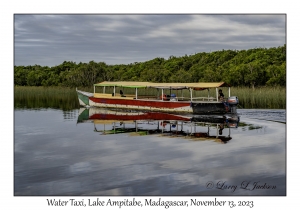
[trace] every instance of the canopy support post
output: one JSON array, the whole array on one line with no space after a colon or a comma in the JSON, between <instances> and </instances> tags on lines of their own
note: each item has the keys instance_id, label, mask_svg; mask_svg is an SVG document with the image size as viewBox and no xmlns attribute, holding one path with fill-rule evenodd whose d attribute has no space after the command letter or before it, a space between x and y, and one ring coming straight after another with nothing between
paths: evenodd
<instances>
[{"instance_id":1,"label":"canopy support post","mask_svg":"<svg viewBox=\"0 0 300 210\"><path fill-rule=\"evenodd\" d=\"M210 89L208 87L208 100L209 102L210 94L210 90L209 92Z\"/></svg>"},{"instance_id":2,"label":"canopy support post","mask_svg":"<svg viewBox=\"0 0 300 210\"><path fill-rule=\"evenodd\" d=\"M105 86L103 86L103 93L105 93Z\"/></svg>"},{"instance_id":3,"label":"canopy support post","mask_svg":"<svg viewBox=\"0 0 300 210\"><path fill-rule=\"evenodd\" d=\"M94 86L94 95L95 93L95 84Z\"/></svg>"},{"instance_id":4,"label":"canopy support post","mask_svg":"<svg viewBox=\"0 0 300 210\"><path fill-rule=\"evenodd\" d=\"M229 88L229 92L228 97L230 97L230 86Z\"/></svg>"},{"instance_id":5,"label":"canopy support post","mask_svg":"<svg viewBox=\"0 0 300 210\"><path fill-rule=\"evenodd\" d=\"M192 88L190 88L190 99L192 102Z\"/></svg>"},{"instance_id":6,"label":"canopy support post","mask_svg":"<svg viewBox=\"0 0 300 210\"><path fill-rule=\"evenodd\" d=\"M183 89L181 89L181 98L183 101Z\"/></svg>"},{"instance_id":7,"label":"canopy support post","mask_svg":"<svg viewBox=\"0 0 300 210\"><path fill-rule=\"evenodd\" d=\"M116 94L115 93L115 89L116 89L114 85L113 96L114 94L114 98Z\"/></svg>"},{"instance_id":8,"label":"canopy support post","mask_svg":"<svg viewBox=\"0 0 300 210\"><path fill-rule=\"evenodd\" d=\"M135 88L136 92L135 90L135 97L137 100L137 88Z\"/></svg>"},{"instance_id":9,"label":"canopy support post","mask_svg":"<svg viewBox=\"0 0 300 210\"><path fill-rule=\"evenodd\" d=\"M216 88L216 98L218 103L218 96L219 98L218 93L218 88Z\"/></svg>"},{"instance_id":10,"label":"canopy support post","mask_svg":"<svg viewBox=\"0 0 300 210\"><path fill-rule=\"evenodd\" d=\"M163 89L162 87L162 102L164 100L164 96Z\"/></svg>"}]
</instances>

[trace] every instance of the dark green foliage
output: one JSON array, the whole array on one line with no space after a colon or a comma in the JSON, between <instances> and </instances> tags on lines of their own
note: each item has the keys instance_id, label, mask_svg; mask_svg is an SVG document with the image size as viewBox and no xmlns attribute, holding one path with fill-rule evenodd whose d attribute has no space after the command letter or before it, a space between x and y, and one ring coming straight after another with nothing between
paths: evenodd
<instances>
[{"instance_id":1,"label":"dark green foliage","mask_svg":"<svg viewBox=\"0 0 300 210\"><path fill-rule=\"evenodd\" d=\"M96 83L104 81L138 81L161 82L214 82L223 81L235 86L247 86L252 88L264 86L286 86L286 45L275 48L258 48L238 51L236 50L225 50L208 53L198 53L194 55L180 57L170 56L169 59L159 58L144 62L137 62L126 65L108 65L103 62L98 62L91 61L88 63L63 62L62 64L50 68L37 65L33 66L14 66L14 83L18 86L48 86L89 87Z\"/></svg>"}]
</instances>

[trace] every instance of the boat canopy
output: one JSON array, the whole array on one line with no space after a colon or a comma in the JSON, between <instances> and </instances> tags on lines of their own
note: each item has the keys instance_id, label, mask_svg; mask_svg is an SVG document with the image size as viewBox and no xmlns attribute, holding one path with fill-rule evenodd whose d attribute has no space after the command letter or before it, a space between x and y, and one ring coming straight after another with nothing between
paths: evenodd
<instances>
[{"instance_id":1,"label":"boat canopy","mask_svg":"<svg viewBox=\"0 0 300 210\"><path fill-rule=\"evenodd\" d=\"M216 82L206 83L202 82L196 83L160 83L142 82L138 82L118 81L105 81L100 83L94 84L94 86L103 86L101 87L110 86L116 87L137 88L147 88L168 89L187 89L202 90L210 88L226 87L230 87L230 85L224 82Z\"/></svg>"}]
</instances>

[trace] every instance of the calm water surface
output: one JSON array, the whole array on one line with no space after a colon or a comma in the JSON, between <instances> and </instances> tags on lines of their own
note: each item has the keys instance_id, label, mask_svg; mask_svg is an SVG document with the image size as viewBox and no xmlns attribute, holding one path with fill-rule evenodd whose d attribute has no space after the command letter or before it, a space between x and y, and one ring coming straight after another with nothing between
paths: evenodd
<instances>
[{"instance_id":1,"label":"calm water surface","mask_svg":"<svg viewBox=\"0 0 300 210\"><path fill-rule=\"evenodd\" d=\"M14 195L231 195L286 195L286 127L285 110L239 110L240 119L239 128L224 128L222 136L231 136L231 140L225 143L215 138L206 139L202 138L194 139L184 136L171 136L167 133L169 124L165 128L165 133L158 133L151 135L134 135L134 133L123 133L107 135L97 131L114 129L113 123L95 124L93 120L77 123L79 110L66 111L51 109L30 110L26 109L15 109L14 158ZM217 126L204 125L195 127L197 132L208 132L212 135L219 135ZM136 126L146 128L154 128L160 126L159 122L144 122ZM184 123L183 128L184 132L190 132L194 127ZM125 125L134 129L134 123ZM170 129L178 129L170 124ZM119 127L125 126L118 124Z\"/></svg>"}]
</instances>

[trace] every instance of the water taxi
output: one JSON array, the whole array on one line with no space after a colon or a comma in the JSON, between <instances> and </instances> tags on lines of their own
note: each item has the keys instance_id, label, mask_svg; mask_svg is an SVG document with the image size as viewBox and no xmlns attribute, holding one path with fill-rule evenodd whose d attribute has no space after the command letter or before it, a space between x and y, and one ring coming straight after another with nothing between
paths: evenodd
<instances>
[{"instance_id":1,"label":"water taxi","mask_svg":"<svg viewBox=\"0 0 300 210\"><path fill-rule=\"evenodd\" d=\"M181 113L204 114L213 114L236 113L236 109L238 104L238 97L234 96L230 96L230 86L224 82L210 83L159 83L143 82L105 81L100 83L94 84L94 92L92 93L79 90L76 89L80 105L86 107L90 106L95 107L110 108L117 109L138 110ZM198 97L196 92L207 90L207 97ZM223 87L228 88L228 98L225 98L223 93L219 89ZM215 89L215 91L211 91L211 89ZM182 92L185 91L185 96Z\"/></svg>"}]
</instances>

